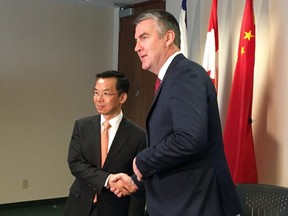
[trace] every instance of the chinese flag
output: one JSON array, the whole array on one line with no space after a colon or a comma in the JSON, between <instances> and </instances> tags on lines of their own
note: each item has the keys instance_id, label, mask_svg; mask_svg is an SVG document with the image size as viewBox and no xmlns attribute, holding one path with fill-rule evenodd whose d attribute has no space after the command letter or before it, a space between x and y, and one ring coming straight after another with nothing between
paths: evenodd
<instances>
[{"instance_id":1,"label":"chinese flag","mask_svg":"<svg viewBox=\"0 0 288 216\"><path fill-rule=\"evenodd\" d=\"M218 88L218 29L217 8L217 0L212 0L211 7L211 9L209 21L208 30L205 47L204 54L203 62L203 66L206 70L208 73L214 84L216 89Z\"/></svg>"},{"instance_id":2,"label":"chinese flag","mask_svg":"<svg viewBox=\"0 0 288 216\"><path fill-rule=\"evenodd\" d=\"M252 121L251 117L253 93L254 62L255 56L255 27L253 11L253 0L246 0L245 8L242 23L239 42L237 62L234 75L228 110L226 123L224 131L224 144L226 157L234 183L257 183L257 173L252 132Z\"/></svg>"}]
</instances>

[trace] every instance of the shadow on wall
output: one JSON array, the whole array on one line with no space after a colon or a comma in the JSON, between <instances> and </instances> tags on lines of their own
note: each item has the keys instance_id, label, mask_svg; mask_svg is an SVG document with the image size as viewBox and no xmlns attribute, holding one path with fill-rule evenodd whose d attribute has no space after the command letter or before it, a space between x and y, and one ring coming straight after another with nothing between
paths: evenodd
<instances>
[{"instance_id":1,"label":"shadow on wall","mask_svg":"<svg viewBox=\"0 0 288 216\"><path fill-rule=\"evenodd\" d=\"M270 47L267 46L267 42L270 41L269 37L270 33L269 12L269 0L262 0L260 4L260 12L254 10L255 16L259 15L255 21L257 30L256 35L257 40L256 47L256 54L254 74L254 88L256 89L257 95L254 94L254 98L253 105L258 104L258 110L254 113L256 120L254 123L253 130L256 159L258 176L258 183L271 184L275 185L277 180L278 172L277 168L279 159L279 144L269 131L269 112L269 108L272 101L271 95L271 86L269 76L270 61L271 57ZM261 46L261 44L266 44L266 46Z\"/></svg>"},{"instance_id":2,"label":"shadow on wall","mask_svg":"<svg viewBox=\"0 0 288 216\"><path fill-rule=\"evenodd\" d=\"M225 25L232 26L231 22L234 21L231 19L232 13L232 4L229 0L223 7L224 14L220 15L225 17L224 19L226 24L224 25L218 24L219 32L225 32L225 34L222 34L219 43L219 50L221 50L221 55L220 55L223 60L219 59L219 73L219 82L218 101L221 120L222 130L224 131L226 120L228 109L230 98L230 94L232 83L234 66L232 66L233 51L232 42L232 29L226 32L227 26Z\"/></svg>"}]
</instances>

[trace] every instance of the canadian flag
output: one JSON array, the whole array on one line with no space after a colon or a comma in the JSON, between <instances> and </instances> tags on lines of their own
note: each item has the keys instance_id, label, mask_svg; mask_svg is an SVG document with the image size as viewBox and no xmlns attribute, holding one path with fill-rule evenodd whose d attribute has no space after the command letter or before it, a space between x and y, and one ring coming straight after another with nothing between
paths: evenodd
<instances>
[{"instance_id":1,"label":"canadian flag","mask_svg":"<svg viewBox=\"0 0 288 216\"><path fill-rule=\"evenodd\" d=\"M217 8L217 0L212 0L211 7L208 29L208 30L205 47L203 61L203 66L208 73L213 82L217 91L218 88L218 47L219 49L218 41L218 29Z\"/></svg>"}]
</instances>

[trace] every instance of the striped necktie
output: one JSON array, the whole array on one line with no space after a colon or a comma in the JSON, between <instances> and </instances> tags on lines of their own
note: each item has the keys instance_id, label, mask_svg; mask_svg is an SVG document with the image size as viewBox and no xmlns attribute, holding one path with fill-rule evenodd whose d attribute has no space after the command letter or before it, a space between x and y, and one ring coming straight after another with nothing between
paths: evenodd
<instances>
[{"instance_id":1,"label":"striped necktie","mask_svg":"<svg viewBox=\"0 0 288 216\"><path fill-rule=\"evenodd\" d=\"M108 151L108 147L109 137L108 131L111 126L109 122L107 121L106 121L101 124L105 127L104 128L101 133L101 167L103 167L103 165L106 159ZM95 194L93 201L95 204L97 201L97 194Z\"/></svg>"},{"instance_id":2,"label":"striped necktie","mask_svg":"<svg viewBox=\"0 0 288 216\"><path fill-rule=\"evenodd\" d=\"M104 121L102 125L104 126L104 128L102 132L101 133L101 167L103 167L103 165L106 159L108 151L108 147L109 137L108 131L111 126L108 121Z\"/></svg>"},{"instance_id":3,"label":"striped necktie","mask_svg":"<svg viewBox=\"0 0 288 216\"><path fill-rule=\"evenodd\" d=\"M158 77L155 82L155 91L154 93L155 95L160 85L161 81Z\"/></svg>"}]
</instances>

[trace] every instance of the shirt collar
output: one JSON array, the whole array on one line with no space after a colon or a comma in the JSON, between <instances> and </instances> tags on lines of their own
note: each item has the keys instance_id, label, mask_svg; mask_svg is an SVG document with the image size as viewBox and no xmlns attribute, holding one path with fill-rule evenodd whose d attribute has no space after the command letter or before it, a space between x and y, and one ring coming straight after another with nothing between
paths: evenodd
<instances>
[{"instance_id":1,"label":"shirt collar","mask_svg":"<svg viewBox=\"0 0 288 216\"><path fill-rule=\"evenodd\" d=\"M123 115L122 109L120 113L120 114L116 116L108 121L110 124L112 128L118 127L118 126L120 123L122 119ZM104 117L101 115L101 119L100 123L102 126L103 122L104 122L106 121Z\"/></svg>"},{"instance_id":2,"label":"shirt collar","mask_svg":"<svg viewBox=\"0 0 288 216\"><path fill-rule=\"evenodd\" d=\"M182 52L178 51L176 52L168 58L161 68L158 75L158 78L162 81L165 75L168 68L175 56L181 53Z\"/></svg>"}]
</instances>

